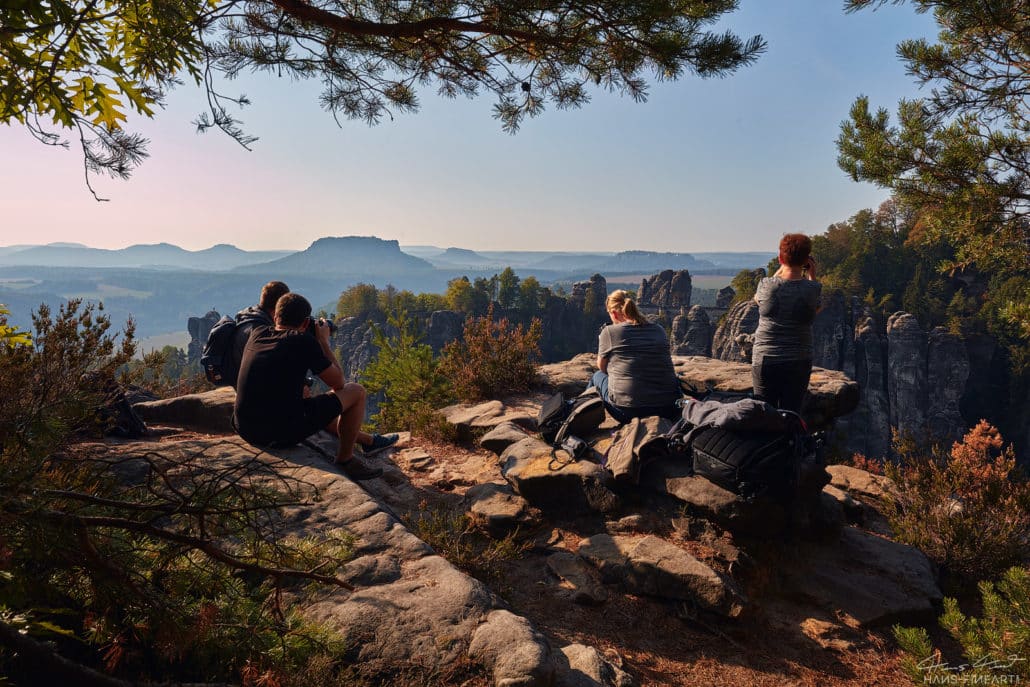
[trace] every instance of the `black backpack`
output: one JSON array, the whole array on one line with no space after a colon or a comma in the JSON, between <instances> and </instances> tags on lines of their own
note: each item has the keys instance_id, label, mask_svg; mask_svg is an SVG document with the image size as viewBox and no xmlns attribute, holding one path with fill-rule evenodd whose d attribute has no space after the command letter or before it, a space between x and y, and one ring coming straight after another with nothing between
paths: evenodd
<instances>
[{"instance_id":1,"label":"black backpack","mask_svg":"<svg viewBox=\"0 0 1030 687\"><path fill-rule=\"evenodd\" d=\"M802 444L800 435L788 432L739 432L713 427L702 427L693 433L690 445L694 473L748 500L765 496L783 502L791 498L798 482Z\"/></svg>"},{"instance_id":2,"label":"black backpack","mask_svg":"<svg viewBox=\"0 0 1030 687\"><path fill-rule=\"evenodd\" d=\"M605 416L603 401L596 388L591 388L572 399L566 400L562 393L555 394L544 402L538 415L537 426L543 439L556 448L564 448L578 460L585 451L586 445L579 437L588 435L595 430L603 423Z\"/></svg>"},{"instance_id":3,"label":"black backpack","mask_svg":"<svg viewBox=\"0 0 1030 687\"><path fill-rule=\"evenodd\" d=\"M665 437L671 450L683 452L692 463L694 473L748 500L766 496L783 501L791 500L798 488L802 459L815 445L802 419L795 413L780 410L762 401L746 398L728 404L710 400L686 403L683 416Z\"/></svg>"},{"instance_id":4,"label":"black backpack","mask_svg":"<svg viewBox=\"0 0 1030 687\"><path fill-rule=\"evenodd\" d=\"M223 316L212 328L202 351L201 365L209 382L216 386L236 386L242 357L242 352L250 333L256 326L263 325L272 326L272 320L262 311L254 307L238 312L236 317Z\"/></svg>"}]
</instances>

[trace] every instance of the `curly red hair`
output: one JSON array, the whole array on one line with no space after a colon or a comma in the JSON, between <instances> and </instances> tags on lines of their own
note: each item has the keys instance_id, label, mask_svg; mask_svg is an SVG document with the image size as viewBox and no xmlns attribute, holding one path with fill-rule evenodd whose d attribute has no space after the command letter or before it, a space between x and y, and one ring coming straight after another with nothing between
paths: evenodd
<instances>
[{"instance_id":1,"label":"curly red hair","mask_svg":"<svg viewBox=\"0 0 1030 687\"><path fill-rule=\"evenodd\" d=\"M804 234L798 233L784 235L779 245L779 261L782 263L792 267L800 267L804 266L811 254L812 248L812 243L811 238Z\"/></svg>"}]
</instances>

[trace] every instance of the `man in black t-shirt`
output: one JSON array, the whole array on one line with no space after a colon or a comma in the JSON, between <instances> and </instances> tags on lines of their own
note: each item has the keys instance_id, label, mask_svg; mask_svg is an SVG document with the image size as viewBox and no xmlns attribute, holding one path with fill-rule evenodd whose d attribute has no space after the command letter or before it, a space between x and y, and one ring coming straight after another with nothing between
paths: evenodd
<instances>
[{"instance_id":1,"label":"man in black t-shirt","mask_svg":"<svg viewBox=\"0 0 1030 687\"><path fill-rule=\"evenodd\" d=\"M236 330L233 336L230 358L227 367L236 371L236 376L231 378L234 389L238 384L238 373L242 363L244 349L251 333L258 326L274 327L274 316L277 303L282 296L289 292L289 288L283 281L270 281L262 287L258 305L250 306L235 314Z\"/></svg>"},{"instance_id":2,"label":"man in black t-shirt","mask_svg":"<svg viewBox=\"0 0 1030 687\"><path fill-rule=\"evenodd\" d=\"M383 474L381 469L369 467L352 455L355 443L364 444L366 454L386 448L397 441L397 435L370 435L359 430L365 414L366 391L360 384L347 382L329 344L329 328L324 320L312 321L310 303L299 294L289 293L281 297L275 307L275 327L255 327L245 347L238 379L234 418L240 436L250 443L264 447L289 447L323 428L340 437L336 463L353 479L370 479ZM307 370L324 381L332 391L313 397L305 397ZM314 326L314 335L308 330Z\"/></svg>"}]
</instances>

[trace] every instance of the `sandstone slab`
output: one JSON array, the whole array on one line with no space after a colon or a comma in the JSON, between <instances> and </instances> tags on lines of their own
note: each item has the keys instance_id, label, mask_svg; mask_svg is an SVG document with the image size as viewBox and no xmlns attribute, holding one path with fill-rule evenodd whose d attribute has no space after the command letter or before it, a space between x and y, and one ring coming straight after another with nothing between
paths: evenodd
<instances>
[{"instance_id":1,"label":"sandstone slab","mask_svg":"<svg viewBox=\"0 0 1030 687\"><path fill-rule=\"evenodd\" d=\"M494 684L498 687L549 687L554 679L555 666L548 643L544 637L532 627L528 620L505 610L496 610L476 629L467 653L474 660L493 666Z\"/></svg>"},{"instance_id":2,"label":"sandstone slab","mask_svg":"<svg viewBox=\"0 0 1030 687\"><path fill-rule=\"evenodd\" d=\"M871 473L860 469L845 465L831 465L826 468L831 476L831 485L852 495L880 501L895 493L896 487L887 477Z\"/></svg>"},{"instance_id":3,"label":"sandstone slab","mask_svg":"<svg viewBox=\"0 0 1030 687\"><path fill-rule=\"evenodd\" d=\"M632 687L636 684L632 677L618 666L609 661L594 648L581 644L573 644L562 648L559 656L556 656L559 666L555 687Z\"/></svg>"},{"instance_id":4,"label":"sandstone slab","mask_svg":"<svg viewBox=\"0 0 1030 687\"><path fill-rule=\"evenodd\" d=\"M587 460L568 462L568 455L533 437L528 437L508 447L501 455L502 474L515 490L532 505L545 511L580 513L590 511L611 512L619 506L619 499L608 487L609 476L606 470L598 464Z\"/></svg>"},{"instance_id":5,"label":"sandstone slab","mask_svg":"<svg viewBox=\"0 0 1030 687\"><path fill-rule=\"evenodd\" d=\"M179 427L195 431L216 434L235 434L231 421L236 394L234 388L226 386L205 392L180 396L167 399L133 404L133 409L145 422Z\"/></svg>"},{"instance_id":6,"label":"sandstone slab","mask_svg":"<svg viewBox=\"0 0 1030 687\"><path fill-rule=\"evenodd\" d=\"M325 536L343 532L353 538L354 558L339 567L334 573L355 587L352 592L338 587L320 589L304 603L303 612L314 620L337 628L350 640L358 669L372 680L401 666L418 665L438 674L464 662L476 637L488 636L483 627L497 627L494 637L506 647L504 652L478 651L478 659L499 678L498 684L547 685L553 671L548 648L525 620L514 615L507 625L493 626L489 623L499 600L480 582L457 569L409 531L385 507L316 452L306 447L262 452L234 436L209 439L126 443L106 448L116 453L124 479L143 479L147 459L158 453L169 467L165 473L170 479L198 464L223 470L231 466L247 466L247 475L261 485L295 485L297 505L284 508L278 530L281 536ZM506 631L507 626L522 628Z\"/></svg>"},{"instance_id":7,"label":"sandstone slab","mask_svg":"<svg viewBox=\"0 0 1030 687\"><path fill-rule=\"evenodd\" d=\"M509 421L504 421L493 428L479 440L480 446L498 455L502 454L509 446L527 437L528 433L521 426Z\"/></svg>"},{"instance_id":8,"label":"sandstone slab","mask_svg":"<svg viewBox=\"0 0 1030 687\"><path fill-rule=\"evenodd\" d=\"M654 536L639 538L599 534L584 540L579 546L579 554L597 567L606 581L619 583L629 592L671 599L696 601L701 607L732 617L740 615L746 601L734 583L697 559L688 552L671 543Z\"/></svg>"},{"instance_id":9,"label":"sandstone slab","mask_svg":"<svg viewBox=\"0 0 1030 687\"><path fill-rule=\"evenodd\" d=\"M784 560L782 569L787 582L797 593L808 597L831 613L845 613L863 626L879 626L897 623L912 624L932 619L942 597L934 567L924 554L916 549L852 527L844 527L834 543L805 544L797 556Z\"/></svg>"},{"instance_id":10,"label":"sandstone slab","mask_svg":"<svg viewBox=\"0 0 1030 687\"><path fill-rule=\"evenodd\" d=\"M559 551L547 557L547 566L556 575L566 582L572 589L573 601L580 604L589 605L602 604L608 600L608 590L604 586L598 576L597 570L582 558L568 551Z\"/></svg>"},{"instance_id":11,"label":"sandstone slab","mask_svg":"<svg viewBox=\"0 0 1030 687\"><path fill-rule=\"evenodd\" d=\"M775 504L761 500L749 502L702 477L693 475L691 465L681 461L659 461L648 466L641 476L641 486L672 496L689 505L701 515L734 532L762 536L782 532L786 524L786 512Z\"/></svg>"},{"instance_id":12,"label":"sandstone slab","mask_svg":"<svg viewBox=\"0 0 1030 687\"><path fill-rule=\"evenodd\" d=\"M456 404L442 408L438 412L444 416L446 420L456 428L459 439L466 441L471 440L476 434L490 431L497 426L507 422L511 422L523 426L535 427L535 417L530 416L524 409L510 408L503 402L499 400L490 400L476 404Z\"/></svg>"},{"instance_id":13,"label":"sandstone slab","mask_svg":"<svg viewBox=\"0 0 1030 687\"><path fill-rule=\"evenodd\" d=\"M488 531L492 536L500 538L510 534L519 528L533 528L540 524L540 513L529 505L526 500L514 492L509 484L484 483L470 488L466 493L465 497L471 519Z\"/></svg>"}]
</instances>

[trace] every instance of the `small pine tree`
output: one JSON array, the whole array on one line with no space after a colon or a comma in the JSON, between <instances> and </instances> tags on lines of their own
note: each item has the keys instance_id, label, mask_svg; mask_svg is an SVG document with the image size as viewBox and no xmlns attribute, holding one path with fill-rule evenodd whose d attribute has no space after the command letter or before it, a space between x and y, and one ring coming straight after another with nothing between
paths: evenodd
<instances>
[{"instance_id":1,"label":"small pine tree","mask_svg":"<svg viewBox=\"0 0 1030 687\"><path fill-rule=\"evenodd\" d=\"M385 397L379 404L378 412L369 419L381 429L391 431L411 431L418 434L435 436L439 434L440 417L435 410L447 404L451 398L446 377L440 373L438 362L428 344L420 343L413 324L403 310L389 317L389 323L396 334L388 336L379 328L375 328L375 344L379 351L378 356L364 370L361 380L370 393L382 393Z\"/></svg>"},{"instance_id":2,"label":"small pine tree","mask_svg":"<svg viewBox=\"0 0 1030 687\"><path fill-rule=\"evenodd\" d=\"M940 651L934 647L925 629L895 626L892 631L906 655L902 662L903 669L918 684L932 683L951 684L949 680L960 676L962 684L1019 684L1030 678L1030 571L1018 566L1007 570L996 584L984 580L978 584L982 599L983 615L979 618L963 615L955 598L944 599L944 612L938 623L961 645L965 661L952 664L944 660Z\"/></svg>"}]
</instances>

